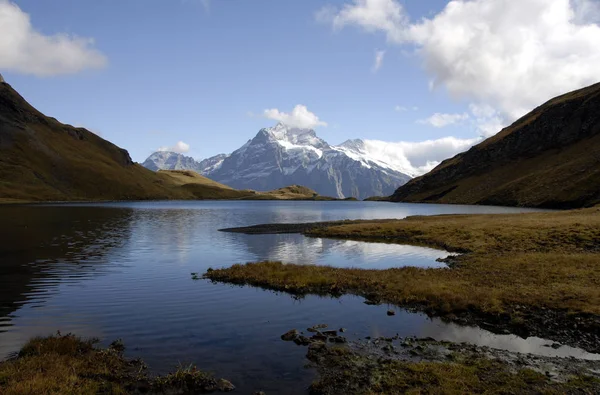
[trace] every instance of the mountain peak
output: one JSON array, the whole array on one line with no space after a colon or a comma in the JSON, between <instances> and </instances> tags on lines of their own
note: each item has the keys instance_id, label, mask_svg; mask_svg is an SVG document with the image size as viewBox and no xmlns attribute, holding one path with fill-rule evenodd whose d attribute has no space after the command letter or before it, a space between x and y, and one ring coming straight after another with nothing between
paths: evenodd
<instances>
[{"instance_id":1,"label":"mountain peak","mask_svg":"<svg viewBox=\"0 0 600 395\"><path fill-rule=\"evenodd\" d=\"M270 142L278 144L287 149L293 148L310 147L320 149L329 147L329 145L323 140L317 136L315 131L311 129L294 128L281 122L272 127L261 129L253 141L257 143Z\"/></svg>"},{"instance_id":2,"label":"mountain peak","mask_svg":"<svg viewBox=\"0 0 600 395\"><path fill-rule=\"evenodd\" d=\"M207 159L199 163L187 163L180 157L173 157L158 163L149 161L143 165L151 169L162 168L172 169L189 166L192 171L195 165L198 172L214 180L239 189L274 190L292 184L306 186L325 196L366 198L372 196L388 196L400 185L406 182L410 177L393 165L385 162L369 151L368 141L358 139L345 141L344 146L331 146L317 135L314 130L291 127L282 122L271 127L260 129L255 137L229 155L223 155Z\"/></svg>"},{"instance_id":3,"label":"mountain peak","mask_svg":"<svg viewBox=\"0 0 600 395\"><path fill-rule=\"evenodd\" d=\"M281 122L273 127L267 129L270 133L278 139L288 138L292 138L295 136L307 135L316 136L315 130L310 129L304 129L300 128L292 127Z\"/></svg>"},{"instance_id":4,"label":"mountain peak","mask_svg":"<svg viewBox=\"0 0 600 395\"><path fill-rule=\"evenodd\" d=\"M342 147L353 150L357 152L360 152L364 151L365 147L365 143L363 140L359 139L351 139L347 140L340 145L341 148Z\"/></svg>"}]
</instances>

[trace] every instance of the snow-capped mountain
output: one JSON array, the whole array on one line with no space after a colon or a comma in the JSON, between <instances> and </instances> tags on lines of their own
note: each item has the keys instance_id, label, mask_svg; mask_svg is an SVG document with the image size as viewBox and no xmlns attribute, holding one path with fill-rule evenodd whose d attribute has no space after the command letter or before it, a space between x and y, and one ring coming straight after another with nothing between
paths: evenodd
<instances>
[{"instance_id":1,"label":"snow-capped mountain","mask_svg":"<svg viewBox=\"0 0 600 395\"><path fill-rule=\"evenodd\" d=\"M199 172L201 170L200 163L195 160L191 157L186 156L174 152L162 151L158 151L149 156L142 164L145 167L153 171L162 170L191 170Z\"/></svg>"},{"instance_id":2,"label":"snow-capped mountain","mask_svg":"<svg viewBox=\"0 0 600 395\"><path fill-rule=\"evenodd\" d=\"M205 172L209 172L219 167L223 161L228 155L222 154L203 160L199 162L191 157L178 153L166 151L158 151L149 156L142 165L147 168L154 171L163 170L192 170L202 174Z\"/></svg>"},{"instance_id":3,"label":"snow-capped mountain","mask_svg":"<svg viewBox=\"0 0 600 395\"><path fill-rule=\"evenodd\" d=\"M294 184L304 185L323 195L341 198L354 197L361 199L372 196L388 196L398 187L406 183L411 177L402 171L402 166L386 162L372 153L364 140L350 140L338 146L331 146L325 141L317 136L314 130L292 128L280 123L273 127L261 129L254 138L229 155L219 155L200 162L188 162L183 155L174 154L167 160L157 160L151 158L160 153L153 154L143 165L151 169L172 169L189 164L189 170L194 170L216 181L238 189L271 190Z\"/></svg>"}]
</instances>

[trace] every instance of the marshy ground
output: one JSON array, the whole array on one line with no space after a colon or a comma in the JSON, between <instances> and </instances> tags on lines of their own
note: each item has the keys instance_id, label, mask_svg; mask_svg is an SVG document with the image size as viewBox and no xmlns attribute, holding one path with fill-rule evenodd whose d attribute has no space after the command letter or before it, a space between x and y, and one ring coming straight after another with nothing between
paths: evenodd
<instances>
[{"instance_id":1,"label":"marshy ground","mask_svg":"<svg viewBox=\"0 0 600 395\"><path fill-rule=\"evenodd\" d=\"M314 343L308 346L307 358L319 373L319 378L309 387L312 394L336 394L340 393L355 394L429 393L452 394L477 393L560 394L592 394L600 392L599 368L600 362L574 361L563 359L538 358L473 346L439 342L429 339L408 339L383 338L341 346L329 345L323 343Z\"/></svg>"},{"instance_id":2,"label":"marshy ground","mask_svg":"<svg viewBox=\"0 0 600 395\"><path fill-rule=\"evenodd\" d=\"M311 236L418 245L444 249L462 254L450 258L448 269L424 269L408 267L383 270L369 270L268 262L250 263L207 272L205 277L215 281L252 285L295 294L324 294L339 295L347 293L360 295L375 303L383 302L416 309L460 323L476 323L501 333L508 331L524 336L537 335L595 352L600 350L600 207L582 210L520 214L418 216L397 220L353 221L346 223L329 223L325 226L290 224L250 227L248 233L284 232L286 228Z\"/></svg>"},{"instance_id":3,"label":"marshy ground","mask_svg":"<svg viewBox=\"0 0 600 395\"><path fill-rule=\"evenodd\" d=\"M399 220L354 221L314 224L272 224L226 230L251 234L299 232L308 236L403 244L440 248L461 254L447 258L448 269L424 269L407 267L383 270L370 270L265 262L242 264L223 269L210 270L203 276L213 281L251 285L298 295L315 294L339 296L346 293L364 296L368 303L388 303L419 310L463 324L477 324L495 332L544 337L596 353L600 351L600 207L581 210L519 214L417 216ZM315 393L393 393L397 392L438 393L599 393L598 363L558 358L536 358L473 346L448 344L432 341L416 341L419 360L410 360L391 343L382 347L369 341L352 345L333 346L311 343L308 356L320 373L320 378L310 389Z\"/></svg>"}]
</instances>

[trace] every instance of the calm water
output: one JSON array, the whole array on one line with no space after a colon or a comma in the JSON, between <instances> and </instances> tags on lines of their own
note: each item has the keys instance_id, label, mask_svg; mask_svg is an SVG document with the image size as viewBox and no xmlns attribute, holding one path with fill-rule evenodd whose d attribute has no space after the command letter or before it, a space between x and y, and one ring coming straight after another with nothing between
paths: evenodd
<instances>
[{"instance_id":1,"label":"calm water","mask_svg":"<svg viewBox=\"0 0 600 395\"><path fill-rule=\"evenodd\" d=\"M391 335L433 337L439 340L463 341L505 349L549 355L572 355L591 358L598 357L567 347L556 350L543 346L552 342L534 338L525 340L509 335L494 335L478 328L464 328L399 310L397 316L387 317L388 306L367 306L361 298L349 296L335 299L312 296L297 300L289 296L249 287L235 287L191 279L190 273L244 262L269 259L290 262L369 268L382 268L403 266L442 267L435 259L449 255L443 251L417 247L306 238L300 235L246 235L217 232L219 228L274 222L304 222L345 219L398 218L418 214L522 212L526 210L492 207L398 204L364 202L146 202L106 204L0 207L0 359L18 350L29 337L61 331L99 337L104 344L121 337L128 347L128 355L142 357L154 372L166 372L179 364L194 362L200 367L232 380L243 394L257 389L279 393L303 393L311 378L311 371L304 368L306 349L280 340L278 336L292 328L302 329L319 323L348 328L348 337Z\"/></svg>"}]
</instances>

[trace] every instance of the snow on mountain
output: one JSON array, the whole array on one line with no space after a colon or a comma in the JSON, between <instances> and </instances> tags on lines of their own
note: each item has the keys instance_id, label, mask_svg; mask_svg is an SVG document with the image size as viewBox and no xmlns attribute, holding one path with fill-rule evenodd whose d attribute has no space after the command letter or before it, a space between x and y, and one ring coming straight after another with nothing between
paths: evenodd
<instances>
[{"instance_id":1,"label":"snow on mountain","mask_svg":"<svg viewBox=\"0 0 600 395\"><path fill-rule=\"evenodd\" d=\"M158 151L149 156L142 165L147 168L154 171L161 170L191 170L200 172L202 168L199 163L192 158L178 153L166 151Z\"/></svg>"},{"instance_id":2,"label":"snow on mountain","mask_svg":"<svg viewBox=\"0 0 600 395\"><path fill-rule=\"evenodd\" d=\"M222 154L203 160L199 162L192 158L179 153L167 151L158 151L149 156L142 164L145 167L153 171L164 170L192 170L204 175L205 173L217 170L222 164L224 160L229 155Z\"/></svg>"},{"instance_id":3,"label":"snow on mountain","mask_svg":"<svg viewBox=\"0 0 600 395\"><path fill-rule=\"evenodd\" d=\"M334 149L344 153L353 159L360 162L367 167L372 164L395 171L406 174L412 177L418 176L419 171L413 167L406 157L402 155L396 155L393 144L381 141L355 139L353 140L348 140L340 145L331 147Z\"/></svg>"},{"instance_id":4,"label":"snow on mountain","mask_svg":"<svg viewBox=\"0 0 600 395\"><path fill-rule=\"evenodd\" d=\"M294 184L303 185L312 189L323 195L342 198L351 197L362 199L371 196L388 196L398 187L410 179L410 163L389 163L379 155L383 151L377 145L363 140L349 140L338 146L331 146L325 141L317 136L314 130L293 128L280 123L273 127L261 129L256 136L230 155L219 155L194 164L188 162L195 168L190 168L216 181L238 189L271 190ZM143 165L149 168L157 167L165 169L173 167L160 167L165 166L181 165L183 160L150 160L153 156L162 153L154 153ZM150 161L151 166L145 165Z\"/></svg>"}]
</instances>

